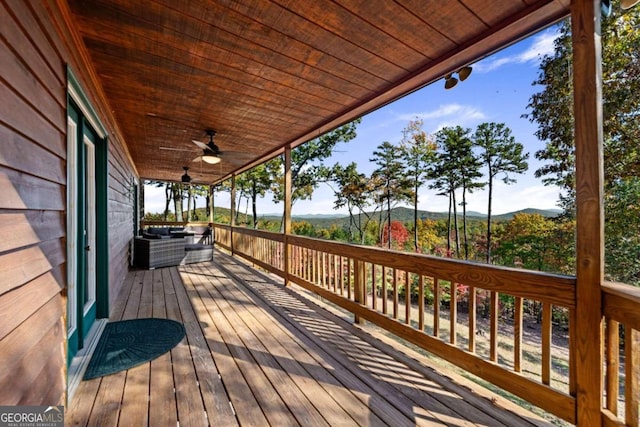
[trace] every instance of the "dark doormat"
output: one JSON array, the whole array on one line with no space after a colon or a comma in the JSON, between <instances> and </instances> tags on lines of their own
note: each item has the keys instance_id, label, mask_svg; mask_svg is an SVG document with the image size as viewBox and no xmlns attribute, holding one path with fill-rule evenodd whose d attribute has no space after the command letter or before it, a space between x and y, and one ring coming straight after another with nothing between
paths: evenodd
<instances>
[{"instance_id":1,"label":"dark doormat","mask_svg":"<svg viewBox=\"0 0 640 427\"><path fill-rule=\"evenodd\" d=\"M86 380L119 372L147 362L169 351L181 341L185 335L185 329L181 323L167 319L146 318L138 319L107 323L83 378Z\"/></svg>"}]
</instances>

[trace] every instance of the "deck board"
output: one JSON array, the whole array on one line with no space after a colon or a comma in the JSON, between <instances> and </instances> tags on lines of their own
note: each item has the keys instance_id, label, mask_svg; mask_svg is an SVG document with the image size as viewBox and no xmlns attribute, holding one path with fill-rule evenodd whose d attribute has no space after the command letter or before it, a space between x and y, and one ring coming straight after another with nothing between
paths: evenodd
<instances>
[{"instance_id":1,"label":"deck board","mask_svg":"<svg viewBox=\"0 0 640 427\"><path fill-rule=\"evenodd\" d=\"M216 252L214 262L129 273L112 311L111 321L141 317L168 318L183 322L187 333L185 339L169 352L150 362L117 374L81 382L66 417L70 425L227 426L231 425L372 426L394 425L503 426L540 426L540 418L520 411L507 411L485 398L472 395L467 388L434 377L416 365L415 360L404 358L391 347L319 306L293 289L285 288L265 275L227 255Z\"/></svg>"}]
</instances>

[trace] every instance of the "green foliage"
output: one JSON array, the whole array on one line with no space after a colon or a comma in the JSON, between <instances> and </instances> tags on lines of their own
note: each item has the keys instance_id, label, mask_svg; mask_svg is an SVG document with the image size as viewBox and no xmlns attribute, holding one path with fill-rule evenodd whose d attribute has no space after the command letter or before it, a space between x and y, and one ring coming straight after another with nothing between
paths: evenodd
<instances>
[{"instance_id":1,"label":"green foliage","mask_svg":"<svg viewBox=\"0 0 640 427\"><path fill-rule=\"evenodd\" d=\"M503 123L482 123L477 127L474 137L474 144L481 149L479 158L487 169L488 201L486 241L486 262L491 263L491 240L492 232L491 225L492 215L493 183L495 178L502 174L502 181L506 184L514 183L515 179L508 175L515 173L520 174L525 172L528 168L527 158L529 157L529 153L523 153L525 147L520 143L516 142L509 128Z\"/></svg>"},{"instance_id":2,"label":"green foliage","mask_svg":"<svg viewBox=\"0 0 640 427\"><path fill-rule=\"evenodd\" d=\"M356 137L356 127L362 120L359 118L351 122L291 150L292 203L298 200L310 199L315 188L322 182L327 181L330 174L330 169L323 165L322 161L331 156L336 145L341 142L348 142ZM274 195L274 202L284 201L284 182L283 178L284 166L284 159L280 156L272 160L270 181L272 182L271 190Z\"/></svg>"},{"instance_id":3,"label":"green foliage","mask_svg":"<svg viewBox=\"0 0 640 427\"><path fill-rule=\"evenodd\" d=\"M542 271L562 273L572 273L575 269L575 256L574 241L575 225L574 221L565 219L550 219L538 214L523 214L515 215L513 220L506 224L502 232L495 234L499 241L498 246L495 250L495 260L497 264Z\"/></svg>"},{"instance_id":4,"label":"green foliage","mask_svg":"<svg viewBox=\"0 0 640 427\"><path fill-rule=\"evenodd\" d=\"M252 224L257 225L257 208L256 206L258 197L264 197L266 193L270 188L271 184L271 178L269 166L269 162L267 162L256 166L249 170L244 172L236 177L235 182L238 195L238 200L240 201L242 197L246 197L251 203L252 209Z\"/></svg>"},{"instance_id":5,"label":"green foliage","mask_svg":"<svg viewBox=\"0 0 640 427\"><path fill-rule=\"evenodd\" d=\"M470 137L470 130L458 126L443 128L436 133L437 150L434 162L429 171L429 176L432 181L430 188L437 190L440 195L445 195L449 197L449 218L453 212L456 255L460 256L460 248L457 219L457 208L456 191L462 188L463 225L464 253L467 260L469 256L469 248L466 229L466 191L472 192L476 189L481 188L485 185L477 180L483 175L480 171L482 165L479 158L473 153L473 143ZM451 253L450 237L447 241L447 252ZM447 229L451 230L450 222Z\"/></svg>"},{"instance_id":6,"label":"green foliage","mask_svg":"<svg viewBox=\"0 0 640 427\"><path fill-rule=\"evenodd\" d=\"M638 229L636 219L628 214L623 206L636 206L640 198L634 182L640 177L640 121L638 117L640 113L640 36L640 8L633 8L626 11L614 10L612 16L602 20L601 39L602 44L603 102L604 180L606 219L605 240L606 274L609 279L637 284L640 273L637 239ZM536 158L544 161L545 165L536 171L536 176L542 177L544 183L560 186L564 191L562 198L563 205L568 215L573 215L575 200L575 143L573 135L573 120L571 64L571 30L569 22L565 20L560 27L560 36L555 40L555 53L543 59L538 79L533 83L542 87L542 91L532 96L528 105L530 113L525 116L538 125L537 137L546 142L546 148L536 153Z\"/></svg>"},{"instance_id":7,"label":"green foliage","mask_svg":"<svg viewBox=\"0 0 640 427\"><path fill-rule=\"evenodd\" d=\"M395 146L389 142L385 141L376 148L370 161L375 163L377 167L372 174L372 181L375 183L377 190L374 194L375 202L382 206L386 206L386 223L391 224L391 210L397 203L409 201L413 199L412 182L406 177L405 168L401 151ZM385 241L390 249L392 240L391 232L391 228L387 226L386 233L387 235Z\"/></svg>"},{"instance_id":8,"label":"green foliage","mask_svg":"<svg viewBox=\"0 0 640 427\"><path fill-rule=\"evenodd\" d=\"M423 120L417 119L410 121L403 131L403 139L400 146L406 167L406 178L411 181L413 186L413 204L414 210L413 229L414 251L419 252L418 225L418 198L419 191L428 175L428 167L434 160L437 146L433 136L427 134L423 129Z\"/></svg>"},{"instance_id":9,"label":"green foliage","mask_svg":"<svg viewBox=\"0 0 640 427\"><path fill-rule=\"evenodd\" d=\"M374 189L373 183L363 174L357 172L357 164L353 162L345 167L339 164L334 165L330 172L331 180L335 185L334 192L335 198L334 204L335 210L346 206L349 214L349 223L347 237L350 242L357 241L364 244L365 236L365 230L373 215L365 210L371 205L371 200ZM354 236L352 229L354 226L358 232L358 237Z\"/></svg>"},{"instance_id":10,"label":"green foliage","mask_svg":"<svg viewBox=\"0 0 640 427\"><path fill-rule=\"evenodd\" d=\"M606 237L605 248L605 260L608 279L640 286L640 176L621 180L611 185L605 201L605 233Z\"/></svg>"}]
</instances>

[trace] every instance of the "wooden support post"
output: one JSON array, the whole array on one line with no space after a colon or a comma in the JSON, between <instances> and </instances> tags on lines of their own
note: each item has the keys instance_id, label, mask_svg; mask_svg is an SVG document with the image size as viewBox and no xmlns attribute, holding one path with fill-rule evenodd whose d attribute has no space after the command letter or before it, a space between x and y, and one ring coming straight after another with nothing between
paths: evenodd
<instances>
[{"instance_id":1,"label":"wooden support post","mask_svg":"<svg viewBox=\"0 0 640 427\"><path fill-rule=\"evenodd\" d=\"M214 245L216 241L215 236L215 228L213 224L214 222L214 186L210 184L209 189L209 223L211 234L211 244Z\"/></svg>"},{"instance_id":2,"label":"wooden support post","mask_svg":"<svg viewBox=\"0 0 640 427\"><path fill-rule=\"evenodd\" d=\"M366 304L366 283L365 262L361 260L354 259L354 298L356 303ZM358 324L364 324L364 320L359 316L354 314L354 322Z\"/></svg>"},{"instance_id":3,"label":"wooden support post","mask_svg":"<svg viewBox=\"0 0 640 427\"><path fill-rule=\"evenodd\" d=\"M214 186L210 184L209 189L209 222L213 224L214 218Z\"/></svg>"},{"instance_id":4,"label":"wooden support post","mask_svg":"<svg viewBox=\"0 0 640 427\"><path fill-rule=\"evenodd\" d=\"M232 257L234 254L234 237L235 217L235 209L236 211L235 202L236 195L235 180L235 174L233 174L231 178L230 213L230 246Z\"/></svg>"},{"instance_id":5,"label":"wooden support post","mask_svg":"<svg viewBox=\"0 0 640 427\"><path fill-rule=\"evenodd\" d=\"M577 234L576 251L576 335L572 337L576 352L576 376L577 384L576 424L583 426L601 425L603 370L603 343L601 303L601 288L604 277L603 145L602 88L600 17L600 0L572 0L571 24L572 28L575 135L576 205Z\"/></svg>"},{"instance_id":6,"label":"wooden support post","mask_svg":"<svg viewBox=\"0 0 640 427\"><path fill-rule=\"evenodd\" d=\"M284 153L285 164L284 179L284 201L283 224L283 229L284 237L283 241L284 263L284 285L288 286L290 282L290 267L291 249L288 242L288 237L291 233L291 219L292 197L291 155L291 146L286 146Z\"/></svg>"}]
</instances>

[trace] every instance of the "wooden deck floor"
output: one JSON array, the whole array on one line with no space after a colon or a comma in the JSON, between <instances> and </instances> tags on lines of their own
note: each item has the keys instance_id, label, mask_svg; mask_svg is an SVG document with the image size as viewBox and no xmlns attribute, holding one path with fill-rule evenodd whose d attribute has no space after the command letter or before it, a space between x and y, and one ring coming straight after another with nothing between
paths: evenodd
<instances>
[{"instance_id":1,"label":"wooden deck floor","mask_svg":"<svg viewBox=\"0 0 640 427\"><path fill-rule=\"evenodd\" d=\"M523 411L513 411L513 406L477 396L412 359L400 354L388 345L319 307L293 290L285 288L233 258L217 252L214 262L148 271L131 271L110 320L150 317L165 317L183 322L187 332L186 338L170 352L150 362L127 371L81 383L67 412L67 425L177 426L288 425L316 426L382 425L519 426L546 425L540 419Z\"/></svg>"}]
</instances>

